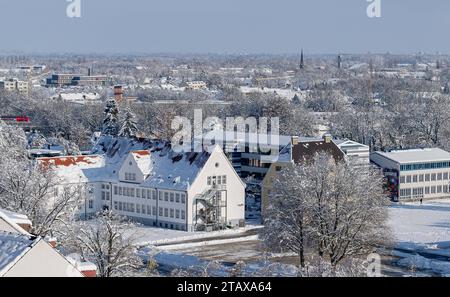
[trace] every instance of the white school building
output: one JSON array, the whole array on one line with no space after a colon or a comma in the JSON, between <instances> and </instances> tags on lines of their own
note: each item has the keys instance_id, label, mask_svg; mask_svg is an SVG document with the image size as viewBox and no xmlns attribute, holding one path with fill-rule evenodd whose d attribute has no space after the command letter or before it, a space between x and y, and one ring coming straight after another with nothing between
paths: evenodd
<instances>
[{"instance_id":1,"label":"white school building","mask_svg":"<svg viewBox=\"0 0 450 297\"><path fill-rule=\"evenodd\" d=\"M71 186L80 185L85 193L85 199L80 205L80 216L88 218L100 210L109 209L146 225L186 231L208 231L245 226L245 185L219 146L213 146L209 152L175 153L168 143L155 143L146 149L126 151L121 158L118 153L114 156L101 155L47 158L41 158L37 161L54 169L60 180L57 192Z\"/></svg>"}]
</instances>

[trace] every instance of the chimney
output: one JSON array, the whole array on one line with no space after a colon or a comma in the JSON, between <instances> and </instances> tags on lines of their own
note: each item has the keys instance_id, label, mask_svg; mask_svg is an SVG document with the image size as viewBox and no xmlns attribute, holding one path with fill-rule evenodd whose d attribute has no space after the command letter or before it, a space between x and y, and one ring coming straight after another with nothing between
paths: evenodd
<instances>
[{"instance_id":1,"label":"chimney","mask_svg":"<svg viewBox=\"0 0 450 297\"><path fill-rule=\"evenodd\" d=\"M46 240L53 248L56 248L57 244L57 239L53 237L47 237Z\"/></svg>"},{"instance_id":2,"label":"chimney","mask_svg":"<svg viewBox=\"0 0 450 297\"><path fill-rule=\"evenodd\" d=\"M88 75L90 78L91 74L91 69L89 66L88 71Z\"/></svg>"},{"instance_id":3,"label":"chimney","mask_svg":"<svg viewBox=\"0 0 450 297\"><path fill-rule=\"evenodd\" d=\"M78 262L76 265L77 269L86 277L92 278L97 276L97 266L94 264L90 262Z\"/></svg>"},{"instance_id":4,"label":"chimney","mask_svg":"<svg viewBox=\"0 0 450 297\"><path fill-rule=\"evenodd\" d=\"M299 137L297 136L292 136L291 141L292 145L294 146L299 144Z\"/></svg>"},{"instance_id":5,"label":"chimney","mask_svg":"<svg viewBox=\"0 0 450 297\"><path fill-rule=\"evenodd\" d=\"M327 133L323 135L323 139L325 142L326 143L330 143L332 141L332 137L331 134Z\"/></svg>"},{"instance_id":6,"label":"chimney","mask_svg":"<svg viewBox=\"0 0 450 297\"><path fill-rule=\"evenodd\" d=\"M122 101L123 97L123 87L119 85L118 86L114 86L114 95L116 102L118 102Z\"/></svg>"}]
</instances>

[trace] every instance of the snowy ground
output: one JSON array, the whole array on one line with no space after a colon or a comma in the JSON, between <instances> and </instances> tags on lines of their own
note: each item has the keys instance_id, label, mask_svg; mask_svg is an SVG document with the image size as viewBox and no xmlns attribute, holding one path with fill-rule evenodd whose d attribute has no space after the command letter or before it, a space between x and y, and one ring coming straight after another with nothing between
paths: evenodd
<instances>
[{"instance_id":1,"label":"snowy ground","mask_svg":"<svg viewBox=\"0 0 450 297\"><path fill-rule=\"evenodd\" d=\"M397 265L411 268L412 271L425 271L432 275L450 275L450 199L442 200L428 201L420 205L420 203L409 203L393 205L390 209L390 218L389 222L397 242L394 255L400 258Z\"/></svg>"}]
</instances>

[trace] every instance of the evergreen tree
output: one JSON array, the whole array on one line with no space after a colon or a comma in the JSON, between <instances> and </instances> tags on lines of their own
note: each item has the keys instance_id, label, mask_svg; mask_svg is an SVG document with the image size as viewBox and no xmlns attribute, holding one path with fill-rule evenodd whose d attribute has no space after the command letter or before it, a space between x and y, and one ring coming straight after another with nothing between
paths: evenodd
<instances>
[{"instance_id":1,"label":"evergreen tree","mask_svg":"<svg viewBox=\"0 0 450 297\"><path fill-rule=\"evenodd\" d=\"M113 99L109 99L106 104L105 111L104 109L105 117L103 121L103 129L102 134L105 135L117 136L119 131L118 116L119 112L116 101Z\"/></svg>"},{"instance_id":2,"label":"evergreen tree","mask_svg":"<svg viewBox=\"0 0 450 297\"><path fill-rule=\"evenodd\" d=\"M135 119L135 115L133 114L129 108L127 108L126 111L124 119L122 123L121 128L119 134L120 137L135 137L138 130L137 125L137 123Z\"/></svg>"}]
</instances>

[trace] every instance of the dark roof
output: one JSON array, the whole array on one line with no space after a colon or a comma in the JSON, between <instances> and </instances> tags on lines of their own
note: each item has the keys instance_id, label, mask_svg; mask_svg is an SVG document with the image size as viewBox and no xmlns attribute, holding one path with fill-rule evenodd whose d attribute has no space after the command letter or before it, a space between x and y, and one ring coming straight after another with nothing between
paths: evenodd
<instances>
[{"instance_id":1,"label":"dark roof","mask_svg":"<svg viewBox=\"0 0 450 297\"><path fill-rule=\"evenodd\" d=\"M328 142L324 140L316 140L312 141L300 142L296 145L293 145L292 152L292 158L295 163L308 163L312 162L316 154L322 153L326 153L334 158L336 162L343 160L345 156L344 152L332 141Z\"/></svg>"}]
</instances>

